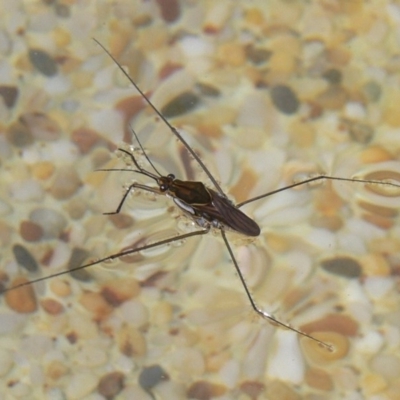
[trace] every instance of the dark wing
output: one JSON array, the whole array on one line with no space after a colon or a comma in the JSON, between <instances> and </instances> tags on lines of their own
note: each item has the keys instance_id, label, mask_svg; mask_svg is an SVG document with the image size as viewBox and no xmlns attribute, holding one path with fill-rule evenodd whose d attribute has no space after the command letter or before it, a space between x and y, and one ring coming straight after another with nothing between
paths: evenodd
<instances>
[{"instance_id":1,"label":"dark wing","mask_svg":"<svg viewBox=\"0 0 400 400\"><path fill-rule=\"evenodd\" d=\"M260 232L260 229L256 222L255 222L240 210L230 203L227 199L222 197L216 192L210 189L208 189L212 198L212 204L215 210L214 212L210 211L211 207L209 207L207 211L216 219L221 221L225 225L233 230L243 234L247 236L253 236L251 237L259 236Z\"/></svg>"}]
</instances>

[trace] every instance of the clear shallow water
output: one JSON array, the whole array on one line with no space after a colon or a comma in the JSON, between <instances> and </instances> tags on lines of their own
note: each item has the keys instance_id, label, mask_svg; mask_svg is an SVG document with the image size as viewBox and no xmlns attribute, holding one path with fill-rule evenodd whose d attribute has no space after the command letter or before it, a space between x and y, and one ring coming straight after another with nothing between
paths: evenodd
<instances>
[{"instance_id":1,"label":"clear shallow water","mask_svg":"<svg viewBox=\"0 0 400 400\"><path fill-rule=\"evenodd\" d=\"M8 5L1 36L3 97L2 176L2 228L4 281L23 272L16 264L12 249L17 242L30 251L40 268L30 278L64 269L79 247L91 257L102 257L145 239L158 240L174 233L179 220L167 202L141 196L129 198L124 215L113 219L101 214L113 210L131 177L117 172L95 173L96 168L115 167L113 149L132 135L125 123L133 116L133 124L152 159L169 172L202 180L206 178L149 110L140 113L141 103L113 64L91 38L99 39L130 72L161 108L177 95L188 91L201 101L193 111L171 119L174 125L185 128L188 138L230 195L239 202L320 170L336 176L365 175L372 168L394 178L398 168L397 78L396 69L397 7L393 4L348 2L329 4L295 2L257 3L241 8L229 2L208 9L204 2L182 4L179 16L161 16L157 3L88 3L64 7L36 3ZM149 388L163 398L241 398L291 398L337 398L338 392L357 399L359 387L364 397L393 398L397 386L398 308L396 269L398 256L396 196L388 197L384 187L378 197L355 183L326 185L290 191L244 207L262 227L262 235L255 244L233 246L258 303L284 320L308 332L325 332L339 350L332 356L321 353L293 334L255 319L221 241L213 236L194 239L151 258L134 258L91 270L92 283L64 279L36 286L38 311L22 314L20 299L2 309L1 369L4 398L105 398L112 385L115 398L149 398Z\"/></svg>"}]
</instances>

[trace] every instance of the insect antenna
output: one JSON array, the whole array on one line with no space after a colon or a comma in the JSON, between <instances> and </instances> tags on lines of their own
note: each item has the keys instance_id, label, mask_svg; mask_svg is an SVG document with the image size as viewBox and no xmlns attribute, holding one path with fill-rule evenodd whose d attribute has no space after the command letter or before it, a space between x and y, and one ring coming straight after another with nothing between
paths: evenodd
<instances>
[{"instance_id":1,"label":"insect antenna","mask_svg":"<svg viewBox=\"0 0 400 400\"><path fill-rule=\"evenodd\" d=\"M171 125L168 121L150 100L147 96L139 87L133 80L120 64L114 57L97 39L93 38L93 39L106 53L113 60L120 70L127 78L144 99L146 102L154 111L169 128L172 132L177 138L185 147L206 174L217 190L222 197L227 198L226 194L224 192L216 180L200 158L191 147L185 140L175 127Z\"/></svg>"}]
</instances>

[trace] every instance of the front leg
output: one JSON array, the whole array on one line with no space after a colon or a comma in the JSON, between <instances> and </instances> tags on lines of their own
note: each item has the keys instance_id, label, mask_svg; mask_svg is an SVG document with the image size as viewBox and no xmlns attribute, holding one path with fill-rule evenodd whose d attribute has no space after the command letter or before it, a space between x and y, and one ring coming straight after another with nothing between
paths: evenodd
<instances>
[{"instance_id":1,"label":"front leg","mask_svg":"<svg viewBox=\"0 0 400 400\"><path fill-rule=\"evenodd\" d=\"M121 200L116 210L117 211L103 213L103 215L112 215L120 213L120 211L128 195L132 189L136 188L140 189L157 194L161 194L158 188L155 188L137 183L133 183L128 187Z\"/></svg>"}]
</instances>

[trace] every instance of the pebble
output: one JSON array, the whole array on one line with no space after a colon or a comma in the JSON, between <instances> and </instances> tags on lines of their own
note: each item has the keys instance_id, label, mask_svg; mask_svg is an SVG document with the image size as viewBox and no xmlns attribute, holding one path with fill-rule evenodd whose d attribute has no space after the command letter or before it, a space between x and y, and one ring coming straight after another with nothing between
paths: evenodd
<instances>
[{"instance_id":1,"label":"pebble","mask_svg":"<svg viewBox=\"0 0 400 400\"><path fill-rule=\"evenodd\" d=\"M363 87L363 91L370 102L378 102L381 97L382 89L380 85L375 81L368 81Z\"/></svg>"},{"instance_id":2,"label":"pebble","mask_svg":"<svg viewBox=\"0 0 400 400\"><path fill-rule=\"evenodd\" d=\"M369 373L362 377L361 383L360 381L362 391L363 393L367 398L371 396L376 395L380 393L385 390L388 386L388 384L384 378L381 375L377 374Z\"/></svg>"},{"instance_id":3,"label":"pebble","mask_svg":"<svg viewBox=\"0 0 400 400\"><path fill-rule=\"evenodd\" d=\"M187 393L188 398L198 400L210 400L214 398L217 398L223 395L227 392L227 388L224 386L219 384L215 384L207 381L196 381L189 386Z\"/></svg>"},{"instance_id":4,"label":"pebble","mask_svg":"<svg viewBox=\"0 0 400 400\"><path fill-rule=\"evenodd\" d=\"M170 379L168 375L160 365L153 365L148 367L144 367L139 375L138 381L140 386L145 390L148 391L150 390L162 381Z\"/></svg>"},{"instance_id":5,"label":"pebble","mask_svg":"<svg viewBox=\"0 0 400 400\"><path fill-rule=\"evenodd\" d=\"M347 121L347 125L349 133L352 139L359 143L363 144L367 144L368 143L373 139L375 132L373 128L369 125L365 123L354 121Z\"/></svg>"},{"instance_id":6,"label":"pebble","mask_svg":"<svg viewBox=\"0 0 400 400\"><path fill-rule=\"evenodd\" d=\"M82 183L78 174L74 168L68 167L59 167L55 174L52 184L50 188L50 193L58 200L64 200L69 198L73 196L78 190L81 187Z\"/></svg>"},{"instance_id":7,"label":"pebble","mask_svg":"<svg viewBox=\"0 0 400 400\"><path fill-rule=\"evenodd\" d=\"M336 314L330 314L325 317L310 323L304 325L300 328L307 333L316 332L329 332L341 334L348 336L353 336L357 335L359 329L358 324L355 320L350 317L346 315Z\"/></svg>"},{"instance_id":8,"label":"pebble","mask_svg":"<svg viewBox=\"0 0 400 400\"><path fill-rule=\"evenodd\" d=\"M285 383L278 380L274 380L269 383L266 388L266 398L269 399L295 400L301 400L301 396Z\"/></svg>"},{"instance_id":9,"label":"pebble","mask_svg":"<svg viewBox=\"0 0 400 400\"><path fill-rule=\"evenodd\" d=\"M6 107L10 109L13 108L18 98L19 94L19 90L17 87L8 85L0 85L0 95L3 99L6 106Z\"/></svg>"},{"instance_id":10,"label":"pebble","mask_svg":"<svg viewBox=\"0 0 400 400\"><path fill-rule=\"evenodd\" d=\"M139 283L135 279L127 277L108 281L101 289L101 294L108 304L114 307L118 307L119 306L126 301L135 297L139 294L140 290Z\"/></svg>"},{"instance_id":11,"label":"pebble","mask_svg":"<svg viewBox=\"0 0 400 400\"><path fill-rule=\"evenodd\" d=\"M265 384L262 383L257 381L245 381L240 384L240 390L247 395L250 399L251 400L257 400L262 394L266 389Z\"/></svg>"},{"instance_id":12,"label":"pebble","mask_svg":"<svg viewBox=\"0 0 400 400\"><path fill-rule=\"evenodd\" d=\"M56 15L62 18L69 18L71 14L69 5L68 4L56 3L54 6L54 8Z\"/></svg>"},{"instance_id":13,"label":"pebble","mask_svg":"<svg viewBox=\"0 0 400 400\"><path fill-rule=\"evenodd\" d=\"M268 375L270 378L292 383L295 384L299 384L304 380L305 366L300 349L297 335L292 332L281 330L277 331L277 346L274 351L274 355L270 359L267 367ZM281 367L285 364L285 368Z\"/></svg>"},{"instance_id":14,"label":"pebble","mask_svg":"<svg viewBox=\"0 0 400 400\"><path fill-rule=\"evenodd\" d=\"M72 293L71 286L68 282L62 279L60 279L54 278L56 279L51 279L49 284L50 286L51 291L56 295L62 297L66 297L70 295Z\"/></svg>"},{"instance_id":15,"label":"pebble","mask_svg":"<svg viewBox=\"0 0 400 400\"><path fill-rule=\"evenodd\" d=\"M173 99L160 110L165 118L173 118L189 112L196 108L200 101L200 100L196 94L189 92L184 92Z\"/></svg>"},{"instance_id":16,"label":"pebble","mask_svg":"<svg viewBox=\"0 0 400 400\"><path fill-rule=\"evenodd\" d=\"M172 23L179 19L180 15L181 15L180 8L180 4L178 0L156 0L157 3L161 10L161 15L164 20L168 23Z\"/></svg>"},{"instance_id":17,"label":"pebble","mask_svg":"<svg viewBox=\"0 0 400 400\"><path fill-rule=\"evenodd\" d=\"M42 74L48 77L52 77L58 74L58 66L54 60L49 54L42 50L38 49L29 49L29 59L33 66Z\"/></svg>"},{"instance_id":18,"label":"pebble","mask_svg":"<svg viewBox=\"0 0 400 400\"><path fill-rule=\"evenodd\" d=\"M97 388L98 393L103 396L108 400L112 400L121 392L124 387L124 383L125 377L123 373L116 371L107 374L101 377L99 382Z\"/></svg>"},{"instance_id":19,"label":"pebble","mask_svg":"<svg viewBox=\"0 0 400 400\"><path fill-rule=\"evenodd\" d=\"M19 148L23 148L28 146L32 144L34 140L34 138L30 129L25 123L18 119L16 122L10 124L6 132L6 136L8 141L13 145Z\"/></svg>"},{"instance_id":20,"label":"pebble","mask_svg":"<svg viewBox=\"0 0 400 400\"><path fill-rule=\"evenodd\" d=\"M64 307L61 303L54 299L49 298L45 298L40 300L40 304L43 309L50 315L57 315L61 314L65 311Z\"/></svg>"},{"instance_id":21,"label":"pebble","mask_svg":"<svg viewBox=\"0 0 400 400\"><path fill-rule=\"evenodd\" d=\"M393 381L399 378L400 374L400 358L394 354L377 354L370 362L371 370L378 374L380 374L385 380L389 381Z\"/></svg>"},{"instance_id":22,"label":"pebble","mask_svg":"<svg viewBox=\"0 0 400 400\"><path fill-rule=\"evenodd\" d=\"M318 390L325 391L332 391L334 387L332 379L329 373L322 369L316 368L311 368L306 371L305 382L312 387Z\"/></svg>"},{"instance_id":23,"label":"pebble","mask_svg":"<svg viewBox=\"0 0 400 400\"><path fill-rule=\"evenodd\" d=\"M102 297L100 293L86 291L79 297L79 303L87 310L94 315L95 320L101 320L107 317L113 310L112 306Z\"/></svg>"},{"instance_id":24,"label":"pebble","mask_svg":"<svg viewBox=\"0 0 400 400\"><path fill-rule=\"evenodd\" d=\"M100 141L100 136L95 130L83 127L74 130L71 135L71 141L76 144L82 154L86 154L90 152L95 145Z\"/></svg>"},{"instance_id":25,"label":"pebble","mask_svg":"<svg viewBox=\"0 0 400 400\"><path fill-rule=\"evenodd\" d=\"M296 113L300 105L299 101L296 94L290 87L283 85L277 85L272 87L270 92L272 101L274 105L278 110L284 114L290 115Z\"/></svg>"},{"instance_id":26,"label":"pebble","mask_svg":"<svg viewBox=\"0 0 400 400\"><path fill-rule=\"evenodd\" d=\"M335 332L324 331L324 332L313 332L312 336L319 340L320 340L333 346L333 352L327 349L314 341L304 338L301 341L302 347L305 357L317 367L328 364L328 363L342 359L348 354L350 346L348 339L345 336Z\"/></svg>"},{"instance_id":27,"label":"pebble","mask_svg":"<svg viewBox=\"0 0 400 400\"><path fill-rule=\"evenodd\" d=\"M72 269L81 266L85 261L88 257L89 253L85 250L80 248L74 248L71 254L70 258L68 262L68 269ZM91 280L91 274L85 269L81 269L76 271L73 271L69 274L75 279L83 282L87 282Z\"/></svg>"},{"instance_id":28,"label":"pebble","mask_svg":"<svg viewBox=\"0 0 400 400\"><path fill-rule=\"evenodd\" d=\"M322 260L321 262L321 266L326 272L346 278L350 279L352 278L356 278L360 277L362 270L361 266L356 260L349 257L337 257L337 258Z\"/></svg>"},{"instance_id":29,"label":"pebble","mask_svg":"<svg viewBox=\"0 0 400 400\"><path fill-rule=\"evenodd\" d=\"M67 221L65 217L59 211L48 208L37 208L32 211L29 216L29 220L39 226L40 226L43 232L43 238L46 239L58 238L67 226Z\"/></svg>"},{"instance_id":30,"label":"pebble","mask_svg":"<svg viewBox=\"0 0 400 400\"><path fill-rule=\"evenodd\" d=\"M30 272L36 272L38 269L38 265L35 259L32 255L24 246L17 244L15 244L12 249L15 258L19 266L23 267L25 269Z\"/></svg>"},{"instance_id":31,"label":"pebble","mask_svg":"<svg viewBox=\"0 0 400 400\"><path fill-rule=\"evenodd\" d=\"M69 378L65 389L65 393L68 400L78 400L86 398L97 388L98 384L98 379L96 375L92 372L85 370L77 372L72 372L69 376Z\"/></svg>"},{"instance_id":32,"label":"pebble","mask_svg":"<svg viewBox=\"0 0 400 400\"><path fill-rule=\"evenodd\" d=\"M118 342L119 351L123 354L129 357L139 357L144 356L147 352L147 346L146 339L142 332L136 328L132 326L125 324L116 334L117 344Z\"/></svg>"},{"instance_id":33,"label":"pebble","mask_svg":"<svg viewBox=\"0 0 400 400\"><path fill-rule=\"evenodd\" d=\"M132 227L134 221L133 217L127 214L121 213L117 213L119 214L110 215L110 219L114 226L118 229L126 229Z\"/></svg>"},{"instance_id":34,"label":"pebble","mask_svg":"<svg viewBox=\"0 0 400 400\"><path fill-rule=\"evenodd\" d=\"M9 291L5 293L5 300L8 306L13 310L19 313L31 313L37 310L37 301L35 293L32 285L26 285L26 286L13 290ZM12 287L28 282L26 278L21 277L13 280L9 286Z\"/></svg>"}]
</instances>

